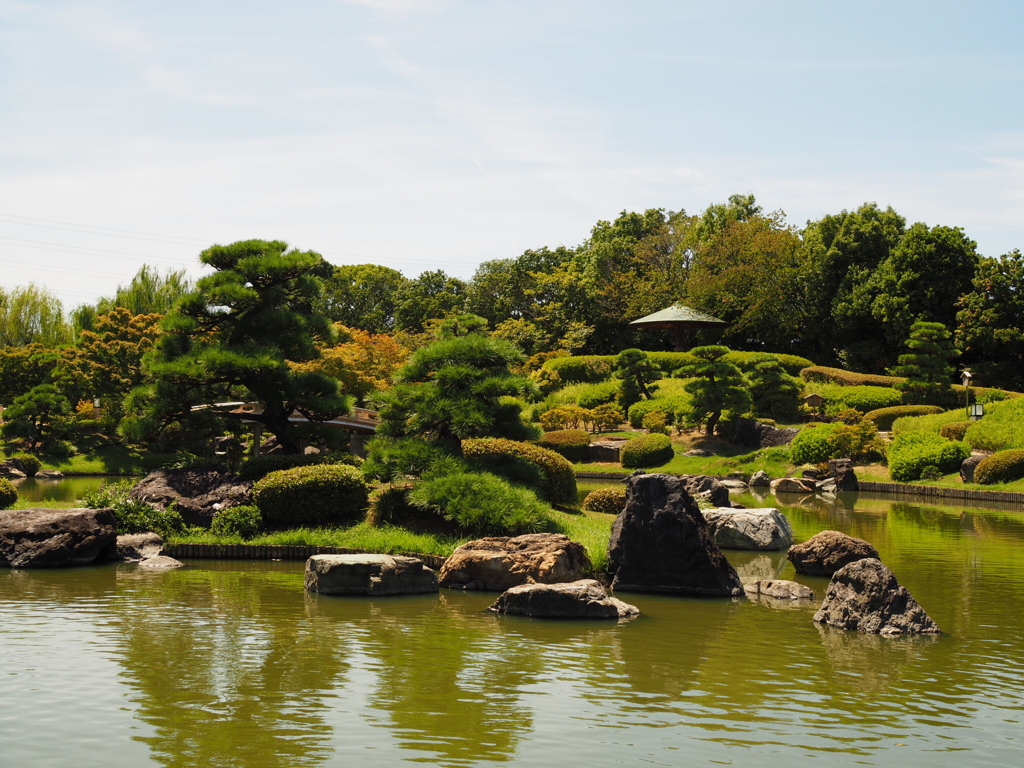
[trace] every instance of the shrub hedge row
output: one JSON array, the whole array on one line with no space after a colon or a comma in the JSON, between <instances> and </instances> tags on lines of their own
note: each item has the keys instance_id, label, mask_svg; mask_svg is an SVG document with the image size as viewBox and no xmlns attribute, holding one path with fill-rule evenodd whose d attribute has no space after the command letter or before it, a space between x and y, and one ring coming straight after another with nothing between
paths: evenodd
<instances>
[{"instance_id":1,"label":"shrub hedge row","mask_svg":"<svg viewBox=\"0 0 1024 768\"><path fill-rule=\"evenodd\" d=\"M366 510L369 487L361 471L354 467L341 464L316 464L271 472L253 485L253 497L265 521L269 523L296 525L305 524L320 525L358 520Z\"/></svg>"},{"instance_id":2,"label":"shrub hedge row","mask_svg":"<svg viewBox=\"0 0 1024 768\"><path fill-rule=\"evenodd\" d=\"M1024 478L1024 449L1010 449L997 452L983 459L975 468L974 477L975 482L982 484L989 484L1001 482L1009 482Z\"/></svg>"},{"instance_id":3,"label":"shrub hedge row","mask_svg":"<svg viewBox=\"0 0 1024 768\"><path fill-rule=\"evenodd\" d=\"M674 454L669 436L662 434L650 434L640 436L627 441L622 446L620 450L620 459L622 467L635 468L642 468L658 466L670 461Z\"/></svg>"},{"instance_id":4,"label":"shrub hedge row","mask_svg":"<svg viewBox=\"0 0 1024 768\"><path fill-rule=\"evenodd\" d=\"M582 505L582 510L618 515L625 508L627 493L626 485L618 485L598 489L589 493L585 498Z\"/></svg>"},{"instance_id":5,"label":"shrub hedge row","mask_svg":"<svg viewBox=\"0 0 1024 768\"><path fill-rule=\"evenodd\" d=\"M17 489L11 481L5 478L0 478L0 509L5 509L14 505L19 498Z\"/></svg>"},{"instance_id":6,"label":"shrub hedge row","mask_svg":"<svg viewBox=\"0 0 1024 768\"><path fill-rule=\"evenodd\" d=\"M573 467L566 458L551 450L533 444L500 438L479 438L462 441L463 456L471 460L482 460L487 470L499 474L504 474L502 465L510 465L509 459L518 458L536 467L541 472L541 482L538 490L541 497L554 504L575 505L578 501L578 494Z\"/></svg>"},{"instance_id":7,"label":"shrub hedge row","mask_svg":"<svg viewBox=\"0 0 1024 768\"><path fill-rule=\"evenodd\" d=\"M615 356L591 356L556 357L547 360L542 367L557 372L563 384L600 382L609 378L613 372ZM695 358L687 352L649 352L649 359L668 375L684 365L695 362ZM814 367L811 360L795 355L772 353L788 373L795 376L805 369ZM723 359L745 370L752 365L754 360L766 354L757 352L731 351Z\"/></svg>"},{"instance_id":8,"label":"shrub hedge row","mask_svg":"<svg viewBox=\"0 0 1024 768\"><path fill-rule=\"evenodd\" d=\"M898 435L888 447L888 462L890 475L895 481L904 482L919 480L929 469L936 470L940 474L946 474L958 471L964 459L970 455L970 447L962 441L951 441L930 432L916 431Z\"/></svg>"},{"instance_id":9,"label":"shrub hedge row","mask_svg":"<svg viewBox=\"0 0 1024 768\"><path fill-rule=\"evenodd\" d=\"M943 409L937 406L921 405L906 405L883 408L871 411L865 414L865 418L874 422L880 431L890 431L895 421L900 418L910 416L920 416L943 413Z\"/></svg>"},{"instance_id":10,"label":"shrub hedge row","mask_svg":"<svg viewBox=\"0 0 1024 768\"><path fill-rule=\"evenodd\" d=\"M843 369L812 365L799 371L799 375L804 381L815 382L835 383L844 386L857 386L864 385L884 387L894 387L905 379L898 377L850 372Z\"/></svg>"},{"instance_id":11,"label":"shrub hedge row","mask_svg":"<svg viewBox=\"0 0 1024 768\"><path fill-rule=\"evenodd\" d=\"M845 408L853 408L864 413L884 408L902 405L902 392L893 388L868 385L843 386L832 383L820 383L814 388L815 392L825 397L829 412L841 410Z\"/></svg>"},{"instance_id":12,"label":"shrub hedge row","mask_svg":"<svg viewBox=\"0 0 1024 768\"><path fill-rule=\"evenodd\" d=\"M271 472L302 466L309 466L328 463L340 463L358 467L363 463L361 458L350 453L333 452L318 454L271 454L258 456L248 459L241 464L238 474L241 479L254 481L262 478Z\"/></svg>"},{"instance_id":13,"label":"shrub hedge row","mask_svg":"<svg viewBox=\"0 0 1024 768\"><path fill-rule=\"evenodd\" d=\"M967 430L972 423L968 421L954 421L942 424L939 430L940 436L951 440L964 441Z\"/></svg>"},{"instance_id":14,"label":"shrub hedge row","mask_svg":"<svg viewBox=\"0 0 1024 768\"><path fill-rule=\"evenodd\" d=\"M587 461L590 455L589 446L592 439L591 434L585 430L558 430L544 433L537 444L541 447L555 452L567 459L568 461L577 463Z\"/></svg>"}]
</instances>

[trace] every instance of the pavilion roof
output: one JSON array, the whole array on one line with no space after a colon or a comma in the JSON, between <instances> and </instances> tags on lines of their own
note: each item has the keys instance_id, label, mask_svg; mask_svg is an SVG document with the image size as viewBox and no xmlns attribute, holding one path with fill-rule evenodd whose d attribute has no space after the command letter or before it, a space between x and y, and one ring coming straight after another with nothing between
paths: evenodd
<instances>
[{"instance_id":1,"label":"pavilion roof","mask_svg":"<svg viewBox=\"0 0 1024 768\"><path fill-rule=\"evenodd\" d=\"M631 322L630 325L645 325L655 327L670 328L674 326L695 327L726 326L727 322L678 303L669 307Z\"/></svg>"}]
</instances>

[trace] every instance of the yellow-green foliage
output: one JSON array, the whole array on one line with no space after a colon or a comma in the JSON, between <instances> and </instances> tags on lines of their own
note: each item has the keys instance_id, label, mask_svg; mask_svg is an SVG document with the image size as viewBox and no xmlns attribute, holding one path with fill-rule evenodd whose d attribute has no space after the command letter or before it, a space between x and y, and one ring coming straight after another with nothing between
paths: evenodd
<instances>
[{"instance_id":1,"label":"yellow-green foliage","mask_svg":"<svg viewBox=\"0 0 1024 768\"><path fill-rule=\"evenodd\" d=\"M943 424L940 428L939 434L946 439L961 441L965 438L967 430L972 422L966 421L954 421Z\"/></svg>"},{"instance_id":2,"label":"yellow-green foliage","mask_svg":"<svg viewBox=\"0 0 1024 768\"><path fill-rule=\"evenodd\" d=\"M589 383L600 382L610 377L614 367L615 355L593 356L555 357L544 362L543 369L555 371L563 383L568 384L584 382ZM695 363L695 358L687 352L650 352L649 357L650 361L659 367L668 375L685 365ZM803 370L813 366L812 361L795 355L771 353L779 362L788 374L796 376ZM752 361L761 358L765 353L755 352L731 351L723 358L728 362L738 366L744 370L750 367Z\"/></svg>"},{"instance_id":3,"label":"yellow-green foliage","mask_svg":"<svg viewBox=\"0 0 1024 768\"><path fill-rule=\"evenodd\" d=\"M669 437L663 434L651 434L637 437L625 442L620 449L620 462L623 467L636 468L652 467L667 463L673 456L673 451Z\"/></svg>"},{"instance_id":4,"label":"yellow-green foliage","mask_svg":"<svg viewBox=\"0 0 1024 768\"><path fill-rule=\"evenodd\" d=\"M902 403L902 393L891 387L885 387L866 385L845 386L829 382L808 384L805 387L805 393L814 392L824 397L826 401L826 407L830 413L837 412L846 408L852 408L864 413L883 408L897 406Z\"/></svg>"},{"instance_id":5,"label":"yellow-green foliage","mask_svg":"<svg viewBox=\"0 0 1024 768\"><path fill-rule=\"evenodd\" d=\"M864 385L886 387L894 387L905 379L901 377L886 376L851 372L843 369L820 366L811 366L801 370L798 375L804 380L809 382L834 383L843 386L859 386Z\"/></svg>"},{"instance_id":6,"label":"yellow-green foliage","mask_svg":"<svg viewBox=\"0 0 1024 768\"><path fill-rule=\"evenodd\" d=\"M965 439L975 449L998 451L1014 448L1024 449L1024 397L1000 402L991 403L985 406L987 414L978 421L971 424L967 431Z\"/></svg>"},{"instance_id":7,"label":"yellow-green foliage","mask_svg":"<svg viewBox=\"0 0 1024 768\"><path fill-rule=\"evenodd\" d=\"M589 445L591 441L591 434L584 430L558 430L544 433L537 443L540 447L554 451L572 462L583 462L589 460Z\"/></svg>"},{"instance_id":8,"label":"yellow-green foliage","mask_svg":"<svg viewBox=\"0 0 1024 768\"><path fill-rule=\"evenodd\" d=\"M17 489L11 481L5 478L0 478L0 509L5 509L12 506L17 502L19 497Z\"/></svg>"},{"instance_id":9,"label":"yellow-green foliage","mask_svg":"<svg viewBox=\"0 0 1024 768\"><path fill-rule=\"evenodd\" d=\"M930 414L940 414L944 410L937 406L919 405L907 405L884 408L871 411L865 414L865 418L874 422L880 431L889 431L897 419L908 416L922 416Z\"/></svg>"},{"instance_id":10,"label":"yellow-green foliage","mask_svg":"<svg viewBox=\"0 0 1024 768\"><path fill-rule=\"evenodd\" d=\"M253 498L265 521L269 523L306 524L326 524L358 520L367 508L369 489L361 471L351 466L337 464L321 465L303 466L271 472L253 485Z\"/></svg>"},{"instance_id":11,"label":"yellow-green foliage","mask_svg":"<svg viewBox=\"0 0 1024 768\"><path fill-rule=\"evenodd\" d=\"M627 493L626 485L618 485L598 489L588 494L585 498L582 505L583 510L618 515L625 508Z\"/></svg>"},{"instance_id":12,"label":"yellow-green foliage","mask_svg":"<svg viewBox=\"0 0 1024 768\"><path fill-rule=\"evenodd\" d=\"M483 460L486 464L500 469L499 463L511 456L524 460L537 467L543 475L543 480L538 490L541 497L554 504L574 505L579 501L574 470L569 461L554 451L533 444L500 438L480 438L461 441L463 454L468 459Z\"/></svg>"},{"instance_id":13,"label":"yellow-green foliage","mask_svg":"<svg viewBox=\"0 0 1024 768\"><path fill-rule=\"evenodd\" d=\"M933 433L918 431L901 434L894 439L888 448L888 464L891 477L900 482L908 482L921 479L928 469L936 470L940 474L948 474L958 470L963 460L970 455L970 450L966 443L947 440Z\"/></svg>"},{"instance_id":14,"label":"yellow-green foliage","mask_svg":"<svg viewBox=\"0 0 1024 768\"><path fill-rule=\"evenodd\" d=\"M895 420L892 425L892 431L894 435L917 431L931 432L940 435L942 427L946 424L962 421L966 415L962 408L948 411L918 416L904 416Z\"/></svg>"},{"instance_id":15,"label":"yellow-green foliage","mask_svg":"<svg viewBox=\"0 0 1024 768\"><path fill-rule=\"evenodd\" d=\"M974 481L981 484L990 484L1000 482L1008 482L1024 478L1024 449L1011 449L997 452L982 460L974 470Z\"/></svg>"}]
</instances>

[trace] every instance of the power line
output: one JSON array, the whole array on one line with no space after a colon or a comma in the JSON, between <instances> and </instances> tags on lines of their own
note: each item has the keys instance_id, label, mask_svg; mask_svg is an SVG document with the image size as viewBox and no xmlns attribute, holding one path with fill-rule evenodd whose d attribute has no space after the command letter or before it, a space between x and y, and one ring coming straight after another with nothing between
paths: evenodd
<instances>
[{"instance_id":1,"label":"power line","mask_svg":"<svg viewBox=\"0 0 1024 768\"><path fill-rule=\"evenodd\" d=\"M82 246L69 246L57 243L50 243L43 241L20 239L16 238L0 237L0 243L16 246L66 253L76 253L84 255L103 255L109 258L136 261L142 259L160 261L171 264L182 264L182 259L141 254L90 248Z\"/></svg>"},{"instance_id":2,"label":"power line","mask_svg":"<svg viewBox=\"0 0 1024 768\"><path fill-rule=\"evenodd\" d=\"M95 226L10 214L0 212L0 220L5 220L9 223L30 226L79 232L89 234L94 234L183 245L196 243L204 244L210 241L193 238ZM137 237L143 234L147 237Z\"/></svg>"}]
</instances>

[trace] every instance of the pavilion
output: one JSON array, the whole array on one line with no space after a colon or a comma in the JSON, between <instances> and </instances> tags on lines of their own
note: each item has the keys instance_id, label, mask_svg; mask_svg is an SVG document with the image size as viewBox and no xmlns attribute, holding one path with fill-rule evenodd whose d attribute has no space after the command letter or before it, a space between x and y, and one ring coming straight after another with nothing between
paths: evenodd
<instances>
[{"instance_id":1,"label":"pavilion","mask_svg":"<svg viewBox=\"0 0 1024 768\"><path fill-rule=\"evenodd\" d=\"M693 346L691 333L692 329L711 328L721 329L729 324L726 322L681 304L677 303L669 307L631 322L630 325L659 329L671 329L674 333L675 351L686 351Z\"/></svg>"}]
</instances>

